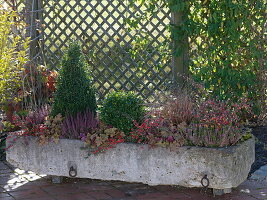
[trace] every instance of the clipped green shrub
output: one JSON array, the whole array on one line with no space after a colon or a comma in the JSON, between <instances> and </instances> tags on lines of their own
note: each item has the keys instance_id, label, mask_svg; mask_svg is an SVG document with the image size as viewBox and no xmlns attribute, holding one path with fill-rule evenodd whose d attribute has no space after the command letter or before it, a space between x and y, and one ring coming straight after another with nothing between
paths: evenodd
<instances>
[{"instance_id":1,"label":"clipped green shrub","mask_svg":"<svg viewBox=\"0 0 267 200\"><path fill-rule=\"evenodd\" d=\"M131 130L134 126L133 121L140 122L141 122L144 117L145 113L145 109L143 100L141 99L136 95L132 92L111 92L104 101L102 106L100 109L100 119L105 123L119 129L125 133L127 136Z\"/></svg>"},{"instance_id":2,"label":"clipped green shrub","mask_svg":"<svg viewBox=\"0 0 267 200\"><path fill-rule=\"evenodd\" d=\"M85 70L86 65L84 57L82 53L81 48L79 44L75 42L70 44L69 48L63 57L62 62L62 67L60 71L56 86L56 90L54 98L54 103L52 109L52 116L55 116L59 114L63 116L70 115L75 115L79 112L84 112L88 110L96 114L96 101L94 88L92 87L90 79L88 75Z\"/></svg>"}]
</instances>

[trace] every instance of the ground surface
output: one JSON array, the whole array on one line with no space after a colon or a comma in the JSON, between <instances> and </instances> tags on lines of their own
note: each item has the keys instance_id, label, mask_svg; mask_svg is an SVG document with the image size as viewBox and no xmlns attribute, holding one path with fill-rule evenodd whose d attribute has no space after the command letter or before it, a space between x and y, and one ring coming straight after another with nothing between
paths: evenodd
<instances>
[{"instance_id":1,"label":"ground surface","mask_svg":"<svg viewBox=\"0 0 267 200\"><path fill-rule=\"evenodd\" d=\"M213 197L211 189L192 189L179 187L165 186L155 186L153 187L137 183L126 183L115 181L102 181L87 179L68 179L60 184L52 184L50 178L37 175L32 172L25 172L19 169L15 169L11 167L4 162L0 162L0 200L153 200L232 200L260 200L267 199L267 165L264 177L261 172L261 181L257 178L245 182L237 188L230 194Z\"/></svg>"}]
</instances>

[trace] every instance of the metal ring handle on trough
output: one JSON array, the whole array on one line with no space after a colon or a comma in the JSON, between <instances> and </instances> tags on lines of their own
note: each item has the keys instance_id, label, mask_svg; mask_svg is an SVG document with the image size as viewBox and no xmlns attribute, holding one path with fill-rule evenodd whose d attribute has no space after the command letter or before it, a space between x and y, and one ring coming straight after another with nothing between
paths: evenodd
<instances>
[{"instance_id":1,"label":"metal ring handle on trough","mask_svg":"<svg viewBox=\"0 0 267 200\"><path fill-rule=\"evenodd\" d=\"M209 185L210 183L208 178L207 175L203 175L205 176L201 179L201 185L205 188L209 187ZM206 184L204 184L204 181L206 181Z\"/></svg>"},{"instance_id":2,"label":"metal ring handle on trough","mask_svg":"<svg viewBox=\"0 0 267 200\"><path fill-rule=\"evenodd\" d=\"M69 176L72 177L76 177L77 175L77 171L72 165L69 170Z\"/></svg>"}]
</instances>

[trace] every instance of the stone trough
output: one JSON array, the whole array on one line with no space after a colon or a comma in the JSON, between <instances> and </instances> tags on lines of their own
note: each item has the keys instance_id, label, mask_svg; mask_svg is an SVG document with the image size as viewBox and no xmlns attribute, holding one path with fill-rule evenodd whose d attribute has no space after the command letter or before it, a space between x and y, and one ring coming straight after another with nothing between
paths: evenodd
<instances>
[{"instance_id":1,"label":"stone trough","mask_svg":"<svg viewBox=\"0 0 267 200\"><path fill-rule=\"evenodd\" d=\"M116 180L130 182L139 182L150 185L176 185L188 187L205 187L212 188L215 194L226 193L230 192L232 188L236 187L246 180L252 164L255 158L255 144L254 137L237 145L226 148L181 147L174 151L160 147L150 148L148 145L123 143L119 144L114 148L110 149L103 153L93 154L86 158L87 152L81 149L83 142L76 140L60 139L58 144L50 143L46 145L40 145L35 137L33 137L26 140L20 137L11 148L7 150L7 161L14 166L26 170L30 170L36 173L56 176L71 177L88 178L104 180Z\"/></svg>"}]
</instances>

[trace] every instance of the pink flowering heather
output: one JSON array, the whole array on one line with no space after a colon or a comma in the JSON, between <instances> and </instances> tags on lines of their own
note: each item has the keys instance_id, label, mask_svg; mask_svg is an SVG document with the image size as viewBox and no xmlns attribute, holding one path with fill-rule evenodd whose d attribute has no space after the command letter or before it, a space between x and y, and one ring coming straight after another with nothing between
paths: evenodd
<instances>
[{"instance_id":1,"label":"pink flowering heather","mask_svg":"<svg viewBox=\"0 0 267 200\"><path fill-rule=\"evenodd\" d=\"M216 101L212 100L207 100L199 105L197 109L195 114L194 119L190 125L181 129L184 135L190 143L197 146L216 147L221 147L233 145L237 143L241 138L243 134L243 126L241 118L238 116L239 108L235 105L229 105L225 102Z\"/></svg>"},{"instance_id":2,"label":"pink flowering heather","mask_svg":"<svg viewBox=\"0 0 267 200\"><path fill-rule=\"evenodd\" d=\"M63 138L74 139L80 139L84 140L85 137L83 136L85 135L89 132L97 128L99 123L97 119L95 118L95 114L89 110L85 112L80 112L74 116L67 116L63 122L62 129L62 136Z\"/></svg>"}]
</instances>

